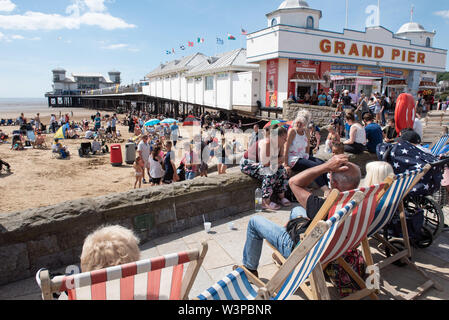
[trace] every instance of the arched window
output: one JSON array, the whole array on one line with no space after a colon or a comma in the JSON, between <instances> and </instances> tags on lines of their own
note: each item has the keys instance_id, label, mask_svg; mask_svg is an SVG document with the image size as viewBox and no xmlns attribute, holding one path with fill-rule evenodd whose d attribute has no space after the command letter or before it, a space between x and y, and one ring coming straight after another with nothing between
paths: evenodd
<instances>
[{"instance_id":1,"label":"arched window","mask_svg":"<svg viewBox=\"0 0 449 320\"><path fill-rule=\"evenodd\" d=\"M430 47L431 45L431 40L428 36L426 39L426 47Z\"/></svg>"},{"instance_id":2,"label":"arched window","mask_svg":"<svg viewBox=\"0 0 449 320\"><path fill-rule=\"evenodd\" d=\"M307 19L307 21L306 28L310 29L314 29L314 21L313 17L309 16Z\"/></svg>"},{"instance_id":3,"label":"arched window","mask_svg":"<svg viewBox=\"0 0 449 320\"><path fill-rule=\"evenodd\" d=\"M271 21L271 26L273 27L277 25L278 23L276 18L273 18Z\"/></svg>"}]
</instances>

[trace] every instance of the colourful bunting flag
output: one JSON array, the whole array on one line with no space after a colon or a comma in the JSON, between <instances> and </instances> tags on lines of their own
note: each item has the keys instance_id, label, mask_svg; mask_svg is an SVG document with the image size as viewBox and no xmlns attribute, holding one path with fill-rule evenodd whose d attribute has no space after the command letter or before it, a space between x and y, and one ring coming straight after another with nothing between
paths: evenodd
<instances>
[{"instance_id":1,"label":"colourful bunting flag","mask_svg":"<svg viewBox=\"0 0 449 320\"><path fill-rule=\"evenodd\" d=\"M241 30L241 34L243 35L247 35L248 34L246 30L242 28Z\"/></svg>"},{"instance_id":2,"label":"colourful bunting flag","mask_svg":"<svg viewBox=\"0 0 449 320\"><path fill-rule=\"evenodd\" d=\"M223 39L219 38L217 38L217 44L219 45L223 45L224 43Z\"/></svg>"},{"instance_id":3,"label":"colourful bunting flag","mask_svg":"<svg viewBox=\"0 0 449 320\"><path fill-rule=\"evenodd\" d=\"M188 42L188 46L190 47L194 47L194 42Z\"/></svg>"},{"instance_id":4,"label":"colourful bunting flag","mask_svg":"<svg viewBox=\"0 0 449 320\"><path fill-rule=\"evenodd\" d=\"M166 49L166 54L169 55L171 54L171 51L167 50Z\"/></svg>"},{"instance_id":5,"label":"colourful bunting flag","mask_svg":"<svg viewBox=\"0 0 449 320\"><path fill-rule=\"evenodd\" d=\"M197 39L198 43L204 43L204 38L200 38L200 37Z\"/></svg>"},{"instance_id":6,"label":"colourful bunting flag","mask_svg":"<svg viewBox=\"0 0 449 320\"><path fill-rule=\"evenodd\" d=\"M233 35L229 34L228 35L228 40L236 40L236 39Z\"/></svg>"},{"instance_id":7,"label":"colourful bunting flag","mask_svg":"<svg viewBox=\"0 0 449 320\"><path fill-rule=\"evenodd\" d=\"M172 49L172 53L175 54L175 51L173 47Z\"/></svg>"},{"instance_id":8,"label":"colourful bunting flag","mask_svg":"<svg viewBox=\"0 0 449 320\"><path fill-rule=\"evenodd\" d=\"M185 46L183 45L181 45L180 48L181 50L185 50Z\"/></svg>"}]
</instances>

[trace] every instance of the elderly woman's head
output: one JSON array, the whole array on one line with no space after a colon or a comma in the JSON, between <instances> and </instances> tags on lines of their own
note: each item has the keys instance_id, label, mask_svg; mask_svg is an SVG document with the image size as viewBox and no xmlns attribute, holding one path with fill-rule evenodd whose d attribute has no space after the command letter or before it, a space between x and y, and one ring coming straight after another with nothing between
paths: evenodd
<instances>
[{"instance_id":1,"label":"elderly woman's head","mask_svg":"<svg viewBox=\"0 0 449 320\"><path fill-rule=\"evenodd\" d=\"M82 272L88 272L125 264L137 261L140 259L139 240L134 233L130 230L120 226L106 226L95 231L86 238L83 247L81 257L81 266Z\"/></svg>"},{"instance_id":2,"label":"elderly woman's head","mask_svg":"<svg viewBox=\"0 0 449 320\"><path fill-rule=\"evenodd\" d=\"M300 110L297 115L296 119L294 120L293 125L292 127L296 129L296 130L301 129L306 129L311 121L311 114L309 111L305 110Z\"/></svg>"},{"instance_id":3,"label":"elderly woman's head","mask_svg":"<svg viewBox=\"0 0 449 320\"><path fill-rule=\"evenodd\" d=\"M361 187L370 187L370 186L382 183L389 175L394 174L394 169L389 163L381 161L377 161L375 162L371 162L366 165L366 170L367 174L365 178L361 183Z\"/></svg>"}]
</instances>

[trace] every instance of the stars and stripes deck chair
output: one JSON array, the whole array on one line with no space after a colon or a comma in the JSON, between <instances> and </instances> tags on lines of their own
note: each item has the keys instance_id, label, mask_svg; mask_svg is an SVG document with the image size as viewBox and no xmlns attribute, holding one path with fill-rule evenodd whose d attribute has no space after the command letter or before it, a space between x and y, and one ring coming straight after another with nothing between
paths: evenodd
<instances>
[{"instance_id":1,"label":"stars and stripes deck chair","mask_svg":"<svg viewBox=\"0 0 449 320\"><path fill-rule=\"evenodd\" d=\"M349 216L352 211L359 203L363 201L365 195L359 191L353 196L341 210L335 212L331 218L327 221L320 221L294 250L290 256L272 278L266 284L257 278L244 267L236 268L233 272L217 283L200 294L196 300L285 300L292 296L313 271L321 259L324 253L335 238L337 229ZM250 281L255 284L253 286Z\"/></svg>"},{"instance_id":2,"label":"stars and stripes deck chair","mask_svg":"<svg viewBox=\"0 0 449 320\"><path fill-rule=\"evenodd\" d=\"M438 156L441 151L445 145L449 142L449 134L445 134L434 144L430 150L431 150L432 155L437 156Z\"/></svg>"},{"instance_id":3,"label":"stars and stripes deck chair","mask_svg":"<svg viewBox=\"0 0 449 320\"><path fill-rule=\"evenodd\" d=\"M387 283L385 282L388 290L393 292L397 296L409 300L415 299L433 286L440 288L426 273L412 262L412 251L409 239L403 201L407 195L422 178L432 168L430 164L423 168L387 178L393 180L392 186L380 200L376 210L375 218L369 230L367 238L363 241L363 248L365 257L367 264L374 265L368 242L368 238L372 237L390 250L393 254L385 259L375 264L380 270L397 261L402 261L413 268L425 277L428 281L426 282L416 290L406 295L401 294ZM382 231L387 224L391 221L397 210L399 210L404 244L404 250L400 250L395 247L382 236Z\"/></svg>"},{"instance_id":4,"label":"stars and stripes deck chair","mask_svg":"<svg viewBox=\"0 0 449 320\"><path fill-rule=\"evenodd\" d=\"M370 226L375 216L375 211L379 200L391 186L391 180L384 183L366 188L344 192L333 191L329 197L335 199L333 205L328 214L329 217L347 203L350 198L357 192L362 192L365 196L364 200L339 227L336 232L336 236L323 256L315 272L308 281L309 285L303 284L301 289L309 300L331 299L324 278L323 270L325 270L328 264L334 261L338 262L361 289L357 292L343 299L361 299L369 296L373 299L378 299L374 289L367 288L365 282L352 268L344 259L343 255L353 248L357 248L366 237ZM327 218L326 213L320 211L315 217L305 234L307 235L310 231L318 222ZM274 258L283 264L285 259L274 247Z\"/></svg>"},{"instance_id":5,"label":"stars and stripes deck chair","mask_svg":"<svg viewBox=\"0 0 449 320\"><path fill-rule=\"evenodd\" d=\"M53 293L67 292L69 300L189 300L188 296L208 249L207 243L202 243L201 248L184 252L168 255L96 271L66 276L60 276L50 279L48 270L39 271L38 276L44 300L53 300ZM188 267L184 270L187 263Z\"/></svg>"}]
</instances>

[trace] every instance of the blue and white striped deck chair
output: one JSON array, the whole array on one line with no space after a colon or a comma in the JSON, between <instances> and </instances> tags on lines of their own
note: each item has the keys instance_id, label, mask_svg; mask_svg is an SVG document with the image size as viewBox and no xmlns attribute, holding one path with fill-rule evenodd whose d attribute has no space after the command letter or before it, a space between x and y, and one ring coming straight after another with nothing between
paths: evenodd
<instances>
[{"instance_id":1,"label":"blue and white striped deck chair","mask_svg":"<svg viewBox=\"0 0 449 320\"><path fill-rule=\"evenodd\" d=\"M435 144L431 149L431 151L432 155L437 156L438 156L443 147L449 142L449 134L445 134L447 135L443 135Z\"/></svg>"},{"instance_id":2,"label":"blue and white striped deck chair","mask_svg":"<svg viewBox=\"0 0 449 320\"><path fill-rule=\"evenodd\" d=\"M308 278L321 259L332 240L339 225L344 222L358 204L363 201L365 195L361 192L357 192L348 204L326 221L320 221L315 227L296 248L287 260L266 285L261 285L257 288L250 284L248 277L243 268L238 268L233 272L199 295L196 299L204 300L285 300L292 296L298 289Z\"/></svg>"},{"instance_id":3,"label":"blue and white striped deck chair","mask_svg":"<svg viewBox=\"0 0 449 320\"><path fill-rule=\"evenodd\" d=\"M424 168L391 177L394 183L381 199L376 209L375 217L369 229L368 236L363 242L365 257L367 265L374 265L373 259L370 252L368 241L368 237L373 237L378 241L382 243L390 249L395 254L375 264L381 269L401 259L419 271L428 281L419 287L417 291L411 292L406 296L398 294L409 301L417 297L432 286L438 287L427 275L426 273L417 266L409 259L411 256L411 248L408 236L407 226L405 219L403 204L404 199L413 188L431 168L431 164L424 167ZM402 233L404 236L405 249L401 251L394 247L385 239L380 235L380 231L391 221L398 209L402 214L401 218L402 222Z\"/></svg>"}]
</instances>

